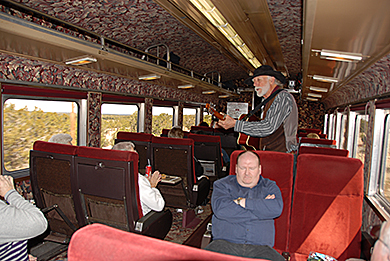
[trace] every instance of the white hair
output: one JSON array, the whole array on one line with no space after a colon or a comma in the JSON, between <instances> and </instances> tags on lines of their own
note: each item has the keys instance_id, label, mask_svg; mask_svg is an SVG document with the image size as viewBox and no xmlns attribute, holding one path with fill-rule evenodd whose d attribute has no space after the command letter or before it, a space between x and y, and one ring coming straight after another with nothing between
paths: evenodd
<instances>
[{"instance_id":1,"label":"white hair","mask_svg":"<svg viewBox=\"0 0 390 261\"><path fill-rule=\"evenodd\" d=\"M112 147L113 150L117 150L130 151L135 151L135 146L133 142L129 141L124 141L126 142L120 142L116 144Z\"/></svg>"},{"instance_id":2,"label":"white hair","mask_svg":"<svg viewBox=\"0 0 390 261\"><path fill-rule=\"evenodd\" d=\"M61 134L56 134L52 136L49 140L49 142L64 144L71 144L72 138L69 134L59 133Z\"/></svg>"}]
</instances>

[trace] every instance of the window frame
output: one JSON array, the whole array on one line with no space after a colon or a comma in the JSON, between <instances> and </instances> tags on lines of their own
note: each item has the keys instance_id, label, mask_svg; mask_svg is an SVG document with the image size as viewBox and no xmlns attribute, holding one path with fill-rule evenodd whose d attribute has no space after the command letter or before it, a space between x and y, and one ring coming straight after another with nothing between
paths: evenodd
<instances>
[{"instance_id":1,"label":"window frame","mask_svg":"<svg viewBox=\"0 0 390 261\"><path fill-rule=\"evenodd\" d=\"M136 106L137 108L137 124L136 131L139 132L140 132L140 128L141 128L140 124L140 120L141 108L144 107L141 103L127 102L123 102L107 101L103 101L101 105L101 124L104 125L102 124L103 118L103 105L106 104L110 104L125 105ZM102 136L102 129L100 135ZM143 130L143 125L142 128Z\"/></svg>"},{"instance_id":2,"label":"window frame","mask_svg":"<svg viewBox=\"0 0 390 261\"><path fill-rule=\"evenodd\" d=\"M82 99L78 99L54 97L46 97L33 95L29 96L30 95L6 94L1 94L1 100L2 104L1 117L2 130L1 137L2 144L1 151L2 173L14 177L14 179L26 177L30 175L29 167L21 169L10 171L5 168L4 159L4 105L6 101L10 99L29 100L33 100L38 101L43 100L48 101L52 101L73 102L77 104L77 128L76 132L78 144L76 145L81 145L85 146L86 144L87 131L86 130L87 108L87 100Z\"/></svg>"},{"instance_id":3,"label":"window frame","mask_svg":"<svg viewBox=\"0 0 390 261\"><path fill-rule=\"evenodd\" d=\"M373 133L372 154L370 164L370 170L367 189L366 196L370 203L374 205L375 209L379 212L380 215L386 219L390 219L390 202L382 195L381 191L383 187L382 183L384 178L383 171L385 171L385 167L381 165L385 162L383 162L383 157L387 157L384 152L388 152L384 148L386 138L389 141L388 133L385 133L385 129L389 124L390 117L388 117L388 111L381 109L375 109L375 119Z\"/></svg>"}]
</instances>

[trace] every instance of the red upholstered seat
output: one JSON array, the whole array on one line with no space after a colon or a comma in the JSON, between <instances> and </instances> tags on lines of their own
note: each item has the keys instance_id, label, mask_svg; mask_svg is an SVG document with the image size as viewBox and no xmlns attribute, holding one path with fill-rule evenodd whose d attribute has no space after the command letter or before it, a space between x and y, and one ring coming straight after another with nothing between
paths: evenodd
<instances>
[{"instance_id":1,"label":"red upholstered seat","mask_svg":"<svg viewBox=\"0 0 390 261\"><path fill-rule=\"evenodd\" d=\"M183 245L140 235L123 231L100 224L92 224L78 230L73 236L71 240L68 252L68 261L106 261L149 260L169 261L176 260L204 260L227 261L240 260L245 261L254 260L251 258L246 258L222 254ZM266 261L263 259L255 259L262 261Z\"/></svg>"},{"instance_id":2,"label":"red upholstered seat","mask_svg":"<svg viewBox=\"0 0 390 261\"><path fill-rule=\"evenodd\" d=\"M340 149L321 147L302 146L300 146L299 150L299 154L315 154L330 155L339 156L348 157L349 153L349 151L344 149Z\"/></svg>"},{"instance_id":3,"label":"red upholstered seat","mask_svg":"<svg viewBox=\"0 0 390 261\"><path fill-rule=\"evenodd\" d=\"M40 141L35 141L33 146L33 150L40 151L50 152L54 153L70 155L76 155L76 150L77 152L78 147L76 146L66 144L62 144L50 142Z\"/></svg>"},{"instance_id":4,"label":"red upholstered seat","mask_svg":"<svg viewBox=\"0 0 390 261\"><path fill-rule=\"evenodd\" d=\"M115 142L116 143L124 141L130 141L134 143L136 151L138 152L139 158L139 163L138 168L140 173L145 174L145 167L148 163L148 159L149 161L151 159L151 155L150 146L153 136L154 135L145 133L125 132L118 132L117 135Z\"/></svg>"},{"instance_id":5,"label":"red upholstered seat","mask_svg":"<svg viewBox=\"0 0 390 261\"><path fill-rule=\"evenodd\" d=\"M194 152L195 156L198 160L203 161L213 162L214 166L214 174L217 178L222 176L222 169L223 163L221 147L221 137L219 136L203 135L190 133L188 138L194 140Z\"/></svg>"},{"instance_id":6,"label":"red upholstered seat","mask_svg":"<svg viewBox=\"0 0 390 261\"><path fill-rule=\"evenodd\" d=\"M262 176L276 182L281 191L283 199L283 210L281 216L275 219L275 229L276 231L274 248L280 253L288 250L288 239L290 224L291 203L293 180L293 169L294 155L286 153L267 151L254 151L260 156L262 168ZM234 151L231 155L230 175L235 175L235 169L237 160L237 156L243 151Z\"/></svg>"},{"instance_id":7,"label":"red upholstered seat","mask_svg":"<svg viewBox=\"0 0 390 261\"><path fill-rule=\"evenodd\" d=\"M316 139L304 137L300 138L300 144L311 144L322 145L326 145L330 146L332 145L336 145L336 141L335 140L323 139Z\"/></svg>"},{"instance_id":8,"label":"red upholstered seat","mask_svg":"<svg viewBox=\"0 0 390 261\"><path fill-rule=\"evenodd\" d=\"M190 132L194 133L201 132L203 133L201 134L207 134L212 135L214 130L213 128L205 126L191 126L191 128Z\"/></svg>"},{"instance_id":9,"label":"red upholstered seat","mask_svg":"<svg viewBox=\"0 0 390 261\"><path fill-rule=\"evenodd\" d=\"M82 157L98 159L102 159L120 161L131 161L138 162L138 157L137 153L132 152L132 153L127 152L129 151L122 151L105 149L97 148L92 147L80 146L77 152L77 156Z\"/></svg>"},{"instance_id":10,"label":"red upholstered seat","mask_svg":"<svg viewBox=\"0 0 390 261\"><path fill-rule=\"evenodd\" d=\"M303 128L301 129L299 129L298 132L305 132L306 134L310 133L314 133L319 134L321 133L321 130L319 129Z\"/></svg>"},{"instance_id":11,"label":"red upholstered seat","mask_svg":"<svg viewBox=\"0 0 390 261\"><path fill-rule=\"evenodd\" d=\"M339 260L346 260L347 258L360 256L360 246L362 215L363 189L363 165L360 160L351 158L335 156L307 154L298 155L293 201L289 242L289 251L292 256L291 260L306 260L309 253L312 251L323 253L331 256Z\"/></svg>"},{"instance_id":12,"label":"red upholstered seat","mask_svg":"<svg viewBox=\"0 0 390 261\"><path fill-rule=\"evenodd\" d=\"M152 134L145 133L127 132L126 132L121 131L117 133L117 139L120 140L137 141L151 141L151 140L153 136Z\"/></svg>"},{"instance_id":13,"label":"red upholstered seat","mask_svg":"<svg viewBox=\"0 0 390 261\"><path fill-rule=\"evenodd\" d=\"M178 207L182 208L187 207L194 207L199 205L207 198L210 188L210 181L204 177L198 180L195 174L194 149L194 140L190 139L186 139L159 137L153 137L151 145L152 161L151 159L153 170L159 170L161 173L181 177L182 181L173 185L160 182L158 187L160 190L165 200L167 206Z\"/></svg>"}]
</instances>

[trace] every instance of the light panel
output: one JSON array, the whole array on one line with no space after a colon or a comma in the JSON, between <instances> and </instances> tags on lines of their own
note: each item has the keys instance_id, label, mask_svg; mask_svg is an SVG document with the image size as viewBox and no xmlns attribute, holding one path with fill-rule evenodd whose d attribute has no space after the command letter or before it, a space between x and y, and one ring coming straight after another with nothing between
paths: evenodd
<instances>
[{"instance_id":1,"label":"light panel","mask_svg":"<svg viewBox=\"0 0 390 261\"><path fill-rule=\"evenodd\" d=\"M187 84L183 85L179 85L178 88L181 89L188 89L196 87L195 86L191 84Z\"/></svg>"},{"instance_id":2,"label":"light panel","mask_svg":"<svg viewBox=\"0 0 390 261\"><path fill-rule=\"evenodd\" d=\"M202 94L213 94L217 92L213 90L209 90L207 91L202 91Z\"/></svg>"},{"instance_id":3,"label":"light panel","mask_svg":"<svg viewBox=\"0 0 390 261\"><path fill-rule=\"evenodd\" d=\"M219 11L210 0L190 0L191 3L211 22L237 49L252 65L255 69L262 65L252 52L247 46L231 25L227 21L226 19Z\"/></svg>"},{"instance_id":4,"label":"light panel","mask_svg":"<svg viewBox=\"0 0 390 261\"><path fill-rule=\"evenodd\" d=\"M161 76L156 74L148 74L150 75L146 75L140 76L137 78L140 80L152 80L161 78Z\"/></svg>"},{"instance_id":5,"label":"light panel","mask_svg":"<svg viewBox=\"0 0 390 261\"><path fill-rule=\"evenodd\" d=\"M318 99L309 97L307 97L306 100L313 101L318 101Z\"/></svg>"},{"instance_id":6,"label":"light panel","mask_svg":"<svg viewBox=\"0 0 390 261\"><path fill-rule=\"evenodd\" d=\"M334 60L336 59L339 61L349 61L347 62L356 61L361 61L363 57L362 58L362 54L358 53L343 52L328 50L322 49L320 53L320 56L325 58L326 59L330 59Z\"/></svg>"},{"instance_id":7,"label":"light panel","mask_svg":"<svg viewBox=\"0 0 390 261\"><path fill-rule=\"evenodd\" d=\"M339 80L337 78L324 76L317 75L313 75L313 77L311 77L315 80L324 82L337 83Z\"/></svg>"},{"instance_id":8,"label":"light panel","mask_svg":"<svg viewBox=\"0 0 390 261\"><path fill-rule=\"evenodd\" d=\"M324 92L328 92L328 89L326 88L311 86L308 88L313 91Z\"/></svg>"},{"instance_id":9,"label":"light panel","mask_svg":"<svg viewBox=\"0 0 390 261\"><path fill-rule=\"evenodd\" d=\"M321 98L322 98L322 95L320 94L312 93L308 93L308 96L312 97Z\"/></svg>"},{"instance_id":10,"label":"light panel","mask_svg":"<svg viewBox=\"0 0 390 261\"><path fill-rule=\"evenodd\" d=\"M95 62L97 62L97 59L91 56L87 55L84 56L76 57L75 58L67 59L65 62L66 65L76 65L76 66L80 65L84 65L89 64Z\"/></svg>"}]
</instances>

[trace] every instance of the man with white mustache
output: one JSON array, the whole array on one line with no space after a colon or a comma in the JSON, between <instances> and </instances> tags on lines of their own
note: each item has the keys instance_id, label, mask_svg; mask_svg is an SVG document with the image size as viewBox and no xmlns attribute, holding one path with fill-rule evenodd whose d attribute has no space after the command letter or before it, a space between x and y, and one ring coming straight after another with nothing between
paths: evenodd
<instances>
[{"instance_id":1,"label":"man with white mustache","mask_svg":"<svg viewBox=\"0 0 390 261\"><path fill-rule=\"evenodd\" d=\"M270 65L263 65L255 70L252 76L245 80L245 83L254 87L258 97L269 98L273 93L278 92L275 96L270 98L262 107L263 109L261 117L258 121L237 120L227 115L225 119L218 121L218 125L226 129L234 127L234 131L246 134L252 137L260 137L258 149L262 150L286 152L293 152L297 150L297 142L296 138L298 125L298 109L294 98L287 90L282 90L286 80L282 73L274 70Z\"/></svg>"}]
</instances>

